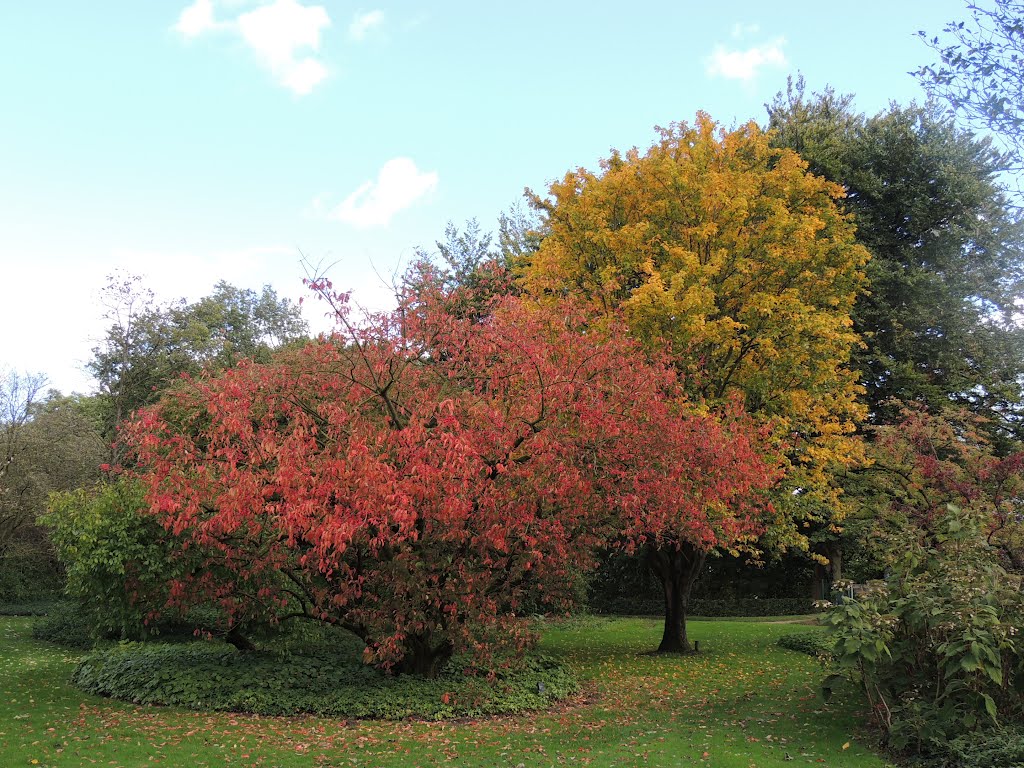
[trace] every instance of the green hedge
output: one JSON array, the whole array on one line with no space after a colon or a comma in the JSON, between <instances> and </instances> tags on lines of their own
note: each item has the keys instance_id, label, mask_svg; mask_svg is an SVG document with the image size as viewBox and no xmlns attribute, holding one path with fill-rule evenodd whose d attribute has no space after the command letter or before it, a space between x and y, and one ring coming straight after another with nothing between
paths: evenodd
<instances>
[{"instance_id":1,"label":"green hedge","mask_svg":"<svg viewBox=\"0 0 1024 768\"><path fill-rule=\"evenodd\" d=\"M11 601L13 602L0 601L0 616L36 617L48 615L53 609L56 601L49 599L38 599L40 600L22 601Z\"/></svg>"},{"instance_id":2,"label":"green hedge","mask_svg":"<svg viewBox=\"0 0 1024 768\"><path fill-rule=\"evenodd\" d=\"M330 717L392 719L409 718L441 719L515 713L549 706L551 702L575 693L579 686L567 667L546 657L531 657L491 681L482 676L465 675L455 664L439 678L431 680L412 676L388 676L362 663L351 651L285 655L266 651L242 652L218 642L193 642L181 644L149 643L125 643L92 653L80 662L73 675L73 683L86 692L143 704L164 704L209 711L234 711L264 715L311 714Z\"/></svg>"},{"instance_id":3,"label":"green hedge","mask_svg":"<svg viewBox=\"0 0 1024 768\"><path fill-rule=\"evenodd\" d=\"M822 630L800 632L784 635L778 639L777 645L783 648L825 659L834 657L834 643L828 635Z\"/></svg>"},{"instance_id":4,"label":"green hedge","mask_svg":"<svg viewBox=\"0 0 1024 768\"><path fill-rule=\"evenodd\" d=\"M65 599L35 606L40 610L16 615L35 615L40 617L33 625L32 634L35 639L43 640L74 649L92 649L98 642L124 640L151 640L157 638L164 641L192 641L197 633L223 635L221 615L215 609L199 606L181 617L170 617L153 622L145 629L147 634L135 631L130 634L97 624L94 612L77 602ZM288 642L289 634L278 629L273 635L279 645ZM127 630L137 630L129 626Z\"/></svg>"},{"instance_id":5,"label":"green hedge","mask_svg":"<svg viewBox=\"0 0 1024 768\"><path fill-rule=\"evenodd\" d=\"M62 595L64 584L64 576L61 568L48 553L26 552L14 554L9 553L0 559L0 604L13 605L22 605L53 601Z\"/></svg>"},{"instance_id":6,"label":"green hedge","mask_svg":"<svg viewBox=\"0 0 1024 768\"><path fill-rule=\"evenodd\" d=\"M720 600L695 599L690 601L688 615L692 617L746 617L803 615L815 612L814 604L810 599L798 598L748 598L744 599ZM664 615L664 605L660 600L646 599L617 598L591 602L591 608L596 614L651 616Z\"/></svg>"}]
</instances>

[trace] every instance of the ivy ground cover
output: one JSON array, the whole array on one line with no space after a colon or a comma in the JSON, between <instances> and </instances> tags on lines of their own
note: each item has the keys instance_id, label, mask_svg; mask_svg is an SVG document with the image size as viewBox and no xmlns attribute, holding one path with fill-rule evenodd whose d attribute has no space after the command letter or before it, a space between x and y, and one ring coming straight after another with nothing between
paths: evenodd
<instances>
[{"instance_id":1,"label":"ivy ground cover","mask_svg":"<svg viewBox=\"0 0 1024 768\"><path fill-rule=\"evenodd\" d=\"M870 749L870 736L858 732L854 705L841 699L824 706L816 692L822 670L809 656L775 647L779 635L806 629L796 624L703 621L692 624L691 636L700 642L700 655L687 657L650 655L662 629L657 621L644 619L586 619L548 627L541 649L575 666L586 692L546 713L446 723L363 721L311 718L277 718L135 706L85 695L67 683L78 657L57 647L30 639L30 618L4 618L0 620L0 753L6 766L268 766L520 766L709 766L752 768L807 765L880 768L887 764Z\"/></svg>"}]
</instances>

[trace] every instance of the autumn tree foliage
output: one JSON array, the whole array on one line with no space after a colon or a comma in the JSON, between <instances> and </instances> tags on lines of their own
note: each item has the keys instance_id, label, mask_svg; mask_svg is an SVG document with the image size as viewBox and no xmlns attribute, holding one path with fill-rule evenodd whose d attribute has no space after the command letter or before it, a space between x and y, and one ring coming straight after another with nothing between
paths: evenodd
<instances>
[{"instance_id":1,"label":"autumn tree foliage","mask_svg":"<svg viewBox=\"0 0 1024 768\"><path fill-rule=\"evenodd\" d=\"M831 516L837 504L831 469L858 461L862 450L854 432L864 410L858 403L857 374L848 363L858 342L849 317L857 296L863 289L867 252L855 242L853 225L837 206L843 188L808 173L806 165L793 151L771 147L768 136L752 123L726 131L701 112L693 125L673 123L647 151L612 152L597 173L579 168L551 185L548 198L532 195L546 235L525 270L524 283L533 295L555 301L566 295L577 296L611 317L621 313L632 334L653 354L666 348L689 396L716 414L734 397L771 432L787 458L785 490L775 497L780 513L768 531L768 544L806 544L794 520ZM667 570L697 573L703 558L673 550L684 559ZM668 571L654 559L660 578Z\"/></svg>"},{"instance_id":2,"label":"autumn tree foliage","mask_svg":"<svg viewBox=\"0 0 1024 768\"><path fill-rule=\"evenodd\" d=\"M772 479L772 465L756 447L757 435L738 412L733 429L693 411L680 396L678 374L649 360L613 323L598 329L578 304L535 309L512 297L496 301L484 317L450 309L461 304L440 282L422 274L398 310L358 321L325 280L313 285L337 310L337 333L267 364L251 363L189 381L133 421L126 433L147 489L148 510L190 550L204 553L203 567L170 585L172 604L217 601L237 625L305 618L347 627L366 642L366 659L394 671L435 675L455 651L469 651L486 660L492 649L530 641L516 615L528 599L557 609L566 603L575 574L590 566L595 548L627 527L638 535L685 540L695 547L734 546L760 533L770 509L752 501Z\"/></svg>"},{"instance_id":3,"label":"autumn tree foliage","mask_svg":"<svg viewBox=\"0 0 1024 768\"><path fill-rule=\"evenodd\" d=\"M748 411L773 419L781 431L797 439L795 465L817 470L834 461L846 461L859 450L851 435L862 412L856 401L858 375L847 365L858 340L851 327L850 311L863 285L867 252L855 243L853 226L837 207L843 189L809 173L795 152L770 147L768 137L753 122L732 131L721 129L703 112L692 126L680 122L660 130L660 139L646 151L613 152L597 174L580 168L551 185L549 198L532 197L545 219L546 236L526 270L525 283L535 295L578 294L606 312L621 309L632 333L652 350L667 345L691 395L715 406L738 394Z\"/></svg>"},{"instance_id":4,"label":"autumn tree foliage","mask_svg":"<svg viewBox=\"0 0 1024 768\"><path fill-rule=\"evenodd\" d=\"M780 520L766 493L780 479L782 456L771 447L770 426L756 424L744 411L737 400L732 400L715 415L664 412L655 423L647 424L639 443L645 460L630 467L618 538L613 543L629 552L640 551L661 585L664 597L664 623L659 652L687 653L692 650L687 634L686 619L692 588L710 553L717 548L736 554L753 551L759 538Z\"/></svg>"}]
</instances>

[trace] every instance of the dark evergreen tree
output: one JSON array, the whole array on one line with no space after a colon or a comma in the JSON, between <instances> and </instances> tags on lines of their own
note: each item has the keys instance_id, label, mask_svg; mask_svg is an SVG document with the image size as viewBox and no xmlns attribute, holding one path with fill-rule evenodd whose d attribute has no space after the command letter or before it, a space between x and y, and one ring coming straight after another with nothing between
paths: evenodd
<instances>
[{"instance_id":1,"label":"dark evergreen tree","mask_svg":"<svg viewBox=\"0 0 1024 768\"><path fill-rule=\"evenodd\" d=\"M870 118L854 111L851 98L829 90L807 96L800 78L767 106L775 143L797 150L814 172L843 185L847 191L845 207L855 218L859 240L873 255L867 269L871 292L858 298L854 314L855 329L865 341L854 362L861 371L872 423L893 423L897 411L891 400L920 401L936 409L958 403L993 419L1003 432L1021 435L1018 413L1024 367L1024 336L1015 316L1024 279L1024 226L999 181L1000 157L988 142L958 129L934 106L895 106Z\"/></svg>"}]
</instances>

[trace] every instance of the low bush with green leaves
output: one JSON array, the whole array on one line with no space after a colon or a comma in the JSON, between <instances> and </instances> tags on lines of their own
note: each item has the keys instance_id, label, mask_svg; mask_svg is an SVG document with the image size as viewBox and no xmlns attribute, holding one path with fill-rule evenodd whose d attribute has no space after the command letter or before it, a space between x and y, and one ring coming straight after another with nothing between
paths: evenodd
<instances>
[{"instance_id":1,"label":"low bush with green leaves","mask_svg":"<svg viewBox=\"0 0 1024 768\"><path fill-rule=\"evenodd\" d=\"M834 655L834 643L826 633L820 630L814 630L783 635L777 642L777 646L824 659L831 659Z\"/></svg>"},{"instance_id":2,"label":"low bush with green leaves","mask_svg":"<svg viewBox=\"0 0 1024 768\"><path fill-rule=\"evenodd\" d=\"M856 599L846 598L826 615L825 621L835 645L836 671L825 680L826 694L843 678L862 689L874 715L893 749L941 757L951 739L969 734L972 739L1000 724L1024 722L1024 650L1019 633L1024 625L1024 599L1019 578L1002 570L976 519L952 506L935 524L934 533L909 544L904 559L893 568L889 578Z\"/></svg>"},{"instance_id":3,"label":"low bush with green leaves","mask_svg":"<svg viewBox=\"0 0 1024 768\"><path fill-rule=\"evenodd\" d=\"M1022 768L1024 764L1024 724L994 729L981 733L971 733L950 740L941 760L945 768Z\"/></svg>"},{"instance_id":4,"label":"low bush with green leaves","mask_svg":"<svg viewBox=\"0 0 1024 768\"><path fill-rule=\"evenodd\" d=\"M135 639L143 638L152 633L155 622L173 623L179 619L165 610L168 601L166 583L174 574L192 566L187 562L172 561L170 554L172 536L151 516L144 514L143 490L137 482L123 478L93 487L53 495L49 513L43 518L58 556L66 568L68 597L79 604L97 633Z\"/></svg>"},{"instance_id":5,"label":"low bush with green leaves","mask_svg":"<svg viewBox=\"0 0 1024 768\"><path fill-rule=\"evenodd\" d=\"M87 615L75 604L61 602L54 605L46 615L36 620L32 628L32 635L35 639L50 642L72 649L91 649L96 641L95 626Z\"/></svg>"},{"instance_id":6,"label":"low bush with green leaves","mask_svg":"<svg viewBox=\"0 0 1024 768\"><path fill-rule=\"evenodd\" d=\"M379 719L477 717L487 715L515 713L544 707L579 690L572 672L557 662L541 656L528 657L496 675L468 674L454 662L436 680L409 675L389 676L361 662L360 657L347 647L288 655L272 651L241 651L220 642L196 642L176 644L156 643L125 643L92 653L78 664L72 682L87 692L142 704L166 704L207 711L234 711L264 715L311 714L332 717Z\"/></svg>"},{"instance_id":7,"label":"low bush with green leaves","mask_svg":"<svg viewBox=\"0 0 1024 768\"><path fill-rule=\"evenodd\" d=\"M0 606L10 606L29 605L50 602L59 597L63 587L63 574L53 555L46 551L34 551L26 547L7 552L0 559ZM15 615L7 611L4 615Z\"/></svg>"},{"instance_id":8,"label":"low bush with green leaves","mask_svg":"<svg viewBox=\"0 0 1024 768\"><path fill-rule=\"evenodd\" d=\"M48 615L54 608L55 603L54 599L41 600L0 602L0 616L40 617Z\"/></svg>"}]
</instances>

